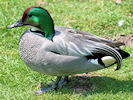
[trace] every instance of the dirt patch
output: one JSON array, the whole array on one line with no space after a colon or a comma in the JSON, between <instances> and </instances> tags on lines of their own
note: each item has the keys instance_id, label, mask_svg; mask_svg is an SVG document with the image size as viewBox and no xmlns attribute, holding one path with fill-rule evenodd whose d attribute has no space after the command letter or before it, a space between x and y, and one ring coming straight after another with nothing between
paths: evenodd
<instances>
[{"instance_id":1,"label":"dirt patch","mask_svg":"<svg viewBox=\"0 0 133 100\"><path fill-rule=\"evenodd\" d=\"M99 77L104 76L102 74L96 73L98 74L93 74L89 72L88 73L78 74L73 75L69 77L70 81L71 82L67 83L69 84L64 87L67 88L71 89L71 90L76 92L77 93L83 93L87 91L92 91L90 90L96 89L96 88L95 84L92 83L91 78L92 77L98 76Z\"/></svg>"},{"instance_id":2,"label":"dirt patch","mask_svg":"<svg viewBox=\"0 0 133 100\"><path fill-rule=\"evenodd\" d=\"M126 46L133 46L133 34L128 35L126 36L127 35L122 35L117 39L114 41L119 41L125 43Z\"/></svg>"},{"instance_id":3,"label":"dirt patch","mask_svg":"<svg viewBox=\"0 0 133 100\"><path fill-rule=\"evenodd\" d=\"M77 93L82 93L86 91L92 90L94 86L93 85L90 81L90 77L84 76L74 76L70 78L70 83L66 86L64 87L67 88L68 88L76 92Z\"/></svg>"},{"instance_id":4,"label":"dirt patch","mask_svg":"<svg viewBox=\"0 0 133 100\"><path fill-rule=\"evenodd\" d=\"M105 36L103 37L110 40L117 41L124 43L125 43L126 46L133 46L133 34L126 35L124 34L119 35L121 36L116 36L116 38L114 39L110 38L112 37ZM118 38L117 39L117 37L118 37Z\"/></svg>"}]
</instances>

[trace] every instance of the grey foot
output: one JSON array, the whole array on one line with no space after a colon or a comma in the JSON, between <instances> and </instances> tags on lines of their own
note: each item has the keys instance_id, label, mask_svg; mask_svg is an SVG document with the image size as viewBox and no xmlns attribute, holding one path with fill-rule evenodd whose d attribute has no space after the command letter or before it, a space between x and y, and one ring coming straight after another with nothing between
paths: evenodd
<instances>
[{"instance_id":1,"label":"grey foot","mask_svg":"<svg viewBox=\"0 0 133 100\"><path fill-rule=\"evenodd\" d=\"M56 90L59 86L60 87L62 88L66 83L67 85L67 81L59 81L58 86L56 86L56 82L50 84L49 87L40 89L40 90L35 91L35 94L38 95L39 95L45 92L46 93L50 91Z\"/></svg>"},{"instance_id":2,"label":"grey foot","mask_svg":"<svg viewBox=\"0 0 133 100\"><path fill-rule=\"evenodd\" d=\"M51 90L52 90L52 87L47 87L49 88L43 88L39 90L35 91L35 95L39 95L45 92L46 93Z\"/></svg>"}]
</instances>

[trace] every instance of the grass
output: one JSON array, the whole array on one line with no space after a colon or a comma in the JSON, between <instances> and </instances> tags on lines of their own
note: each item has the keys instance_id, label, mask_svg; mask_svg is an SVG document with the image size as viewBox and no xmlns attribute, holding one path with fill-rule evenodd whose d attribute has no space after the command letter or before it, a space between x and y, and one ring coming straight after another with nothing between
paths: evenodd
<instances>
[{"instance_id":1,"label":"grass","mask_svg":"<svg viewBox=\"0 0 133 100\"><path fill-rule=\"evenodd\" d=\"M45 86L52 82L56 80L56 77L54 76L43 75L33 71L24 64L19 55L18 46L18 42L20 35L28 28L26 27L17 28L11 29L6 29L6 26L11 24L17 21L22 15L24 10L29 7L35 5L45 7L50 13L54 19L55 25L71 27L89 32L102 37L106 35L114 38L114 34L118 34L118 37L122 33L127 34L131 34L133 31L133 5L132 7L133 1L131 0L122 0L122 3L120 5L116 5L115 0L44 0L45 5L41 5L35 0L0 0L0 59L0 100L79 100L89 100L87 99L96 100L132 100L133 96L133 58L132 56L124 61L123 67L118 71L114 71L114 67L102 70L89 73L89 81L83 81L84 85L86 84L90 84L93 86L87 91L83 90L78 93L70 88L64 88L57 91L49 92L39 96L33 95L39 82L44 82ZM133 47L127 47L122 48L132 54L133 52ZM123 26L119 27L117 22L120 20L124 20L125 22ZM77 84L73 81L68 86L72 84L73 86Z\"/></svg>"}]
</instances>

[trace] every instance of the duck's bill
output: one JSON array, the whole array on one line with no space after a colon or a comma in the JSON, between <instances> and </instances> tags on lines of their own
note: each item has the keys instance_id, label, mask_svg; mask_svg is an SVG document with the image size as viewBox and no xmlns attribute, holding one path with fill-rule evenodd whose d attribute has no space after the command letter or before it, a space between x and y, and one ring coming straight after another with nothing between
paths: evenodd
<instances>
[{"instance_id":1,"label":"duck's bill","mask_svg":"<svg viewBox=\"0 0 133 100\"><path fill-rule=\"evenodd\" d=\"M24 25L22 22L22 19L21 19L16 22L12 24L7 26L7 28L9 28L20 27Z\"/></svg>"}]
</instances>

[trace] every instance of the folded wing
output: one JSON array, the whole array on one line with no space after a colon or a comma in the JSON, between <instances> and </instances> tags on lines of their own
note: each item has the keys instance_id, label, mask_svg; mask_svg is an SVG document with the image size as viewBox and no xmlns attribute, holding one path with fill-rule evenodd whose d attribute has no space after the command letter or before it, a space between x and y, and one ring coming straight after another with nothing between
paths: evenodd
<instances>
[{"instance_id":1,"label":"folded wing","mask_svg":"<svg viewBox=\"0 0 133 100\"><path fill-rule=\"evenodd\" d=\"M120 48L118 47L125 44L120 43L116 43L112 41L104 39L89 33L76 30L70 28L56 27L56 30L57 34L54 39L55 40L53 41L57 43L59 47L57 48L61 49L58 51L64 51L65 56L66 55L75 56L86 56L96 58L100 58L104 56L111 56L115 58L117 63L117 71L122 65L122 57L118 51L116 49Z\"/></svg>"}]
</instances>

